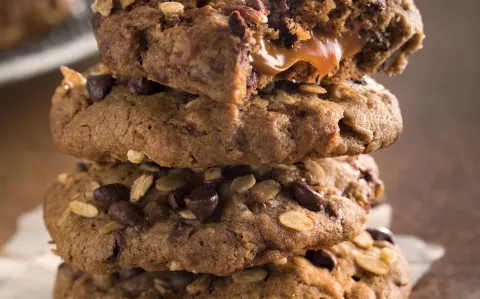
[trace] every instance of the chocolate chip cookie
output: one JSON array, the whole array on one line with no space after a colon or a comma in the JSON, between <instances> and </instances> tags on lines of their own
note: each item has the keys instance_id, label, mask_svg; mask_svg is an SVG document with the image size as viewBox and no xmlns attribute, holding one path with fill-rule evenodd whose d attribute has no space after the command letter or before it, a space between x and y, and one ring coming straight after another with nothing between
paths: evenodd
<instances>
[{"instance_id":1,"label":"chocolate chip cookie","mask_svg":"<svg viewBox=\"0 0 480 299\"><path fill-rule=\"evenodd\" d=\"M188 298L249 298L253 299L268 298L342 298L357 299L374 298L407 299L411 290L410 279L410 271L406 261L397 247L387 241L376 241L364 231L355 242L345 242L326 250L308 251L306 256L295 256L279 260L269 264L244 270L230 275L221 277L205 274L197 275L182 271L174 272L146 272L141 269L124 270L109 276L86 274L66 264L59 266L54 294L54 299L80 299L95 298L122 299L145 298L157 299Z\"/></svg>"},{"instance_id":2,"label":"chocolate chip cookie","mask_svg":"<svg viewBox=\"0 0 480 299\"><path fill-rule=\"evenodd\" d=\"M347 157L320 159L307 159L295 165L232 166L197 169L162 168L154 164L83 164L79 172L61 174L48 191L44 208L47 227L56 246L56 253L66 261L88 272L104 274L139 267L149 271L186 270L191 272L220 274L229 273L248 267L266 263L309 249L325 248L353 238L360 232L372 200L381 197L384 184L379 180L377 167L371 157L362 155L357 157Z\"/></svg>"},{"instance_id":3,"label":"chocolate chip cookie","mask_svg":"<svg viewBox=\"0 0 480 299\"><path fill-rule=\"evenodd\" d=\"M105 162L150 160L162 166L175 167L208 167L221 165L282 163L291 164L310 156L318 158L369 153L390 145L400 136L402 129L402 118L396 98L382 86L369 78L330 85L322 94L298 84L279 82L271 89L266 90L240 105L212 101L207 98L184 93L144 79L130 79L111 75L103 68L86 77L70 69L62 68L65 78L53 96L51 114L51 127L54 141L65 153L96 161Z\"/></svg>"},{"instance_id":4,"label":"chocolate chip cookie","mask_svg":"<svg viewBox=\"0 0 480 299\"><path fill-rule=\"evenodd\" d=\"M205 95L214 100L233 103L241 103L270 83L279 80L293 80L297 82L312 83L322 82L321 86L347 79L358 79L382 70L389 74L401 73L407 64L407 57L422 47L423 27L420 14L412 0L340 0L289 0L279 1L257 0L209 0L205 1L183 0L172 2L153 0L133 0L127 1L97 0L93 7L96 14L93 19L93 25L103 63L123 75L146 78L195 94Z\"/></svg>"},{"instance_id":5,"label":"chocolate chip cookie","mask_svg":"<svg viewBox=\"0 0 480 299\"><path fill-rule=\"evenodd\" d=\"M16 45L26 38L36 35L51 28L64 20L70 13L70 0L2 0L0 3L0 51L7 49Z\"/></svg>"}]
</instances>

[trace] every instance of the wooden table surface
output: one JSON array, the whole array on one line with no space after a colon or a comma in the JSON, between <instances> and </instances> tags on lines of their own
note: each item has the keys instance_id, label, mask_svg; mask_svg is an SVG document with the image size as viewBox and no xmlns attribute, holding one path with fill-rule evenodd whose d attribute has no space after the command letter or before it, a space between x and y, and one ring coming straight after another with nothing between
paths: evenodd
<instances>
[{"instance_id":1,"label":"wooden table surface","mask_svg":"<svg viewBox=\"0 0 480 299\"><path fill-rule=\"evenodd\" d=\"M416 1L423 13L427 37L424 50L412 58L405 74L392 78L379 79L398 96L402 107L405 125L404 134L400 141L392 147L375 154L387 187L390 202L394 207L393 230L398 233L416 235L428 241L445 245L447 253L420 282L415 289L412 298L452 298L473 299L480 298L480 139L477 134L480 127L480 100L474 89L480 86L478 51L480 45L478 37L476 15L480 8L480 2L473 0L454 1L438 0L434 1ZM51 93L61 79L60 74L56 71L29 80L0 87L1 118L0 135L0 244L6 241L15 229L15 219L22 213L40 204L46 187L59 173L72 168L76 160L57 151L50 140L47 118ZM75 68L82 70L95 62L97 58L90 58L77 64Z\"/></svg>"}]
</instances>

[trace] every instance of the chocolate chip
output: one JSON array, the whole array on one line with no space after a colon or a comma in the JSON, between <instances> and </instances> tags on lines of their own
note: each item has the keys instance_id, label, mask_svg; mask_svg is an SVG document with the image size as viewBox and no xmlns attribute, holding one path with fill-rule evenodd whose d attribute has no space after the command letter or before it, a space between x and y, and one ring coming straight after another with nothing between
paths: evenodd
<instances>
[{"instance_id":1,"label":"chocolate chip","mask_svg":"<svg viewBox=\"0 0 480 299\"><path fill-rule=\"evenodd\" d=\"M87 172L88 170L88 165L86 163L82 162L77 162L76 166L77 172Z\"/></svg>"},{"instance_id":2,"label":"chocolate chip","mask_svg":"<svg viewBox=\"0 0 480 299\"><path fill-rule=\"evenodd\" d=\"M114 244L112 252L112 255L106 260L111 263L116 261L118 257L121 253L123 250L125 246L125 241L123 236L119 231L115 231L113 234L113 240Z\"/></svg>"},{"instance_id":3,"label":"chocolate chip","mask_svg":"<svg viewBox=\"0 0 480 299\"><path fill-rule=\"evenodd\" d=\"M245 21L241 15L238 11L234 11L230 16L228 22L229 26L231 30L235 35L240 37L242 38L246 35L247 31L247 25Z\"/></svg>"},{"instance_id":4,"label":"chocolate chip","mask_svg":"<svg viewBox=\"0 0 480 299\"><path fill-rule=\"evenodd\" d=\"M131 94L139 96L142 95L150 95L159 92L163 90L163 86L155 82L142 78L133 78L129 80L128 85L127 85L131 93Z\"/></svg>"},{"instance_id":5,"label":"chocolate chip","mask_svg":"<svg viewBox=\"0 0 480 299\"><path fill-rule=\"evenodd\" d=\"M304 182L300 180L296 180L291 184L291 188L294 198L303 206L308 209L312 211L319 211L325 209L326 205L326 201L322 195L315 191L309 186Z\"/></svg>"},{"instance_id":6,"label":"chocolate chip","mask_svg":"<svg viewBox=\"0 0 480 299\"><path fill-rule=\"evenodd\" d=\"M177 209L182 207L185 206L185 200L184 202L185 196L185 194L183 190L177 190L173 192L171 192L168 196L168 201L170 205L173 209Z\"/></svg>"},{"instance_id":7,"label":"chocolate chip","mask_svg":"<svg viewBox=\"0 0 480 299\"><path fill-rule=\"evenodd\" d=\"M311 250L307 251L306 256L306 257L310 262L316 266L321 268L325 268L331 271L337 266L337 262L336 258L330 251L321 249L323 250Z\"/></svg>"},{"instance_id":8,"label":"chocolate chip","mask_svg":"<svg viewBox=\"0 0 480 299\"><path fill-rule=\"evenodd\" d=\"M117 201L112 203L108 211L108 215L110 219L115 221L123 225L130 226L134 226L141 225L144 221L144 216L143 211L130 202L128 201Z\"/></svg>"},{"instance_id":9,"label":"chocolate chip","mask_svg":"<svg viewBox=\"0 0 480 299\"><path fill-rule=\"evenodd\" d=\"M115 82L114 78L110 75L96 75L92 76L87 76L87 89L90 95L90 99L94 102L99 102L103 100L110 92Z\"/></svg>"},{"instance_id":10,"label":"chocolate chip","mask_svg":"<svg viewBox=\"0 0 480 299\"><path fill-rule=\"evenodd\" d=\"M174 272L170 272L170 283L174 290L184 290L186 286L190 284L195 278L195 274L184 271L172 271Z\"/></svg>"},{"instance_id":11,"label":"chocolate chip","mask_svg":"<svg viewBox=\"0 0 480 299\"><path fill-rule=\"evenodd\" d=\"M298 41L298 36L294 34L291 34L288 24L286 22L282 21L278 27L278 28L280 32L279 40L281 45L285 46L287 48L293 48L294 44Z\"/></svg>"},{"instance_id":12,"label":"chocolate chip","mask_svg":"<svg viewBox=\"0 0 480 299\"><path fill-rule=\"evenodd\" d=\"M118 275L119 279L124 280L128 280L146 271L141 268L134 268L132 269L123 269L118 272Z\"/></svg>"},{"instance_id":13,"label":"chocolate chip","mask_svg":"<svg viewBox=\"0 0 480 299\"><path fill-rule=\"evenodd\" d=\"M185 203L188 208L196 217L198 221L202 223L206 223L208 219L213 213L218 204L218 194L214 188L210 185L204 185L194 189L185 199Z\"/></svg>"},{"instance_id":14,"label":"chocolate chip","mask_svg":"<svg viewBox=\"0 0 480 299\"><path fill-rule=\"evenodd\" d=\"M269 12L268 11L265 7L262 1L260 0L247 0L246 3L247 6L263 13L266 15L268 15Z\"/></svg>"},{"instance_id":15,"label":"chocolate chip","mask_svg":"<svg viewBox=\"0 0 480 299\"><path fill-rule=\"evenodd\" d=\"M108 184L110 185L105 185L98 188L93 192L94 197L98 204L103 210L107 211L114 202L119 201L128 201L130 197L130 190L125 186L121 184Z\"/></svg>"},{"instance_id":16,"label":"chocolate chip","mask_svg":"<svg viewBox=\"0 0 480 299\"><path fill-rule=\"evenodd\" d=\"M392 244L395 244L391 231L385 228L379 229L375 229L369 228L365 230L371 235L371 237L376 241L386 241Z\"/></svg>"}]
</instances>

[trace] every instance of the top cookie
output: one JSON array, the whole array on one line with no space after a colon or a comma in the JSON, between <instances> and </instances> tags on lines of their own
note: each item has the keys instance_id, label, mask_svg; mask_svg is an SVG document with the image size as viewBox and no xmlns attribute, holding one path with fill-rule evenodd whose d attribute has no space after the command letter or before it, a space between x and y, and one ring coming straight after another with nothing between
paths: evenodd
<instances>
[{"instance_id":1,"label":"top cookie","mask_svg":"<svg viewBox=\"0 0 480 299\"><path fill-rule=\"evenodd\" d=\"M183 0L175 3L155 0L131 0L127 1L97 0L93 7L96 14L93 19L93 25L103 63L122 75L146 78L190 93L205 95L214 100L240 104L252 93L264 88L271 82L281 80L292 80L305 83L321 82L322 86L345 79L356 79L383 69L388 74L400 73L407 65L407 57L421 47L423 38L423 27L420 14L412 0L363 0L359 1L305 0L272 1L264 0L215 0L205 1Z\"/></svg>"}]
</instances>

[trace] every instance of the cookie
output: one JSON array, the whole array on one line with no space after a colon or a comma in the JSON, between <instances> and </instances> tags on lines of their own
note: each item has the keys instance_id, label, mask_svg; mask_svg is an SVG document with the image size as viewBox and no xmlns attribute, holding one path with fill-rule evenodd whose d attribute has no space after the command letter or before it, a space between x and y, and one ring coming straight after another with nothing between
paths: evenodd
<instances>
[{"instance_id":1,"label":"cookie","mask_svg":"<svg viewBox=\"0 0 480 299\"><path fill-rule=\"evenodd\" d=\"M307 249L325 248L355 237L360 231L369 209L371 200L380 197L383 191L383 184L378 178L378 170L372 158L367 156L307 160L295 165L245 166L218 167L205 169L169 169L150 164L121 163L100 165L92 164L83 165L81 172L61 174L48 191L44 207L46 224L56 248L56 253L66 261L88 272L103 274L138 267L151 271L182 270L198 273L225 274L251 266L267 263Z\"/></svg>"},{"instance_id":2,"label":"cookie","mask_svg":"<svg viewBox=\"0 0 480 299\"><path fill-rule=\"evenodd\" d=\"M66 17L70 15L70 0L2 0L0 3L0 51L13 47L25 39L48 30L63 21Z\"/></svg>"},{"instance_id":3,"label":"cookie","mask_svg":"<svg viewBox=\"0 0 480 299\"><path fill-rule=\"evenodd\" d=\"M260 0L221 0L168 2L153 0L133 0L120 3L110 0L97 0L93 7L96 14L93 19L93 26L103 63L122 75L145 78L195 94L205 95L214 100L239 104L248 99L249 95L266 87L269 83L280 80L292 80L305 83L316 83L322 81L322 86L348 79L357 79L383 70L389 74L400 73L406 67L408 56L422 47L423 27L420 14L413 0L363 0L359 1L305 0L274 1Z\"/></svg>"},{"instance_id":4,"label":"cookie","mask_svg":"<svg viewBox=\"0 0 480 299\"><path fill-rule=\"evenodd\" d=\"M402 118L396 97L370 78L358 81L346 81L330 86L323 95L301 91L301 86L284 82L240 105L212 101L208 98L183 93L143 79L124 79L106 74L85 77L69 69L63 68L65 79L53 96L50 118L53 139L60 149L71 155L101 162L133 161L128 153L135 153L137 158L144 157L162 166L191 168L224 165L251 164L255 165L276 163L291 164L310 156L318 158L369 153L388 146L398 139L402 130Z\"/></svg>"},{"instance_id":5,"label":"cookie","mask_svg":"<svg viewBox=\"0 0 480 299\"><path fill-rule=\"evenodd\" d=\"M386 241L375 241L364 231L364 237L370 243L354 242L342 243L328 250L310 251L304 256L295 256L277 261L273 263L245 270L234 274L221 277L205 274L196 275L186 272L145 272L141 269L125 270L109 276L86 274L66 264L59 267L54 293L54 299L72 299L105 298L111 299L156 298L252 298L344 298L355 299L374 298L407 299L411 290L409 266L397 247Z\"/></svg>"}]
</instances>

